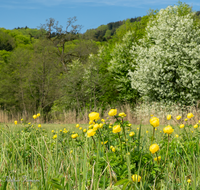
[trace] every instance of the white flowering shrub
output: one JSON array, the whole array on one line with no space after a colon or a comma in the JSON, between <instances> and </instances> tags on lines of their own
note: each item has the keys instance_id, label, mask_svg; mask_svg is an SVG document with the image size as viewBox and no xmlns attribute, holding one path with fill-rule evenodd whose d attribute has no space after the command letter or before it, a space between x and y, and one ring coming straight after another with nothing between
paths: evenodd
<instances>
[{"instance_id":1,"label":"white flowering shrub","mask_svg":"<svg viewBox=\"0 0 200 190\"><path fill-rule=\"evenodd\" d=\"M139 43L132 46L132 50L130 52L134 60L132 64L134 67L136 62L137 64L135 70L129 72L131 79L132 88L137 90L147 99L153 101L178 102L184 104L190 104L200 99L200 30L194 25L194 13L192 13L191 8L187 5L183 4L180 6L168 6L165 10L161 9L154 20L150 21L146 29L146 34L145 38L141 39Z\"/></svg>"}]
</instances>

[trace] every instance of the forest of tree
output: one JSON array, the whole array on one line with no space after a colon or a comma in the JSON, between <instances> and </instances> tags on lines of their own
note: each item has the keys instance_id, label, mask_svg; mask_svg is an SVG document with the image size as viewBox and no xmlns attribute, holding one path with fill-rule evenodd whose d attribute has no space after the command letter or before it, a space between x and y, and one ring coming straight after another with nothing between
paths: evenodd
<instances>
[{"instance_id":1,"label":"forest of tree","mask_svg":"<svg viewBox=\"0 0 200 190\"><path fill-rule=\"evenodd\" d=\"M113 22L100 26L96 29L87 30L84 34L80 33L81 26L75 24L76 17L68 19L68 24L63 30L53 18L48 19L44 25L37 29L31 29L27 27L20 27L10 30L0 28L0 109L9 112L22 113L24 114L40 112L42 114L44 121L51 116L50 112L62 110L76 110L77 115L84 109L91 111L100 108L104 111L108 106L113 107L126 103L134 106L136 102L144 100L144 96L137 88L132 88L129 71L134 71L135 67L133 63L137 59L132 56L131 50L133 44L141 45L141 39L146 39L147 27L151 25L152 20L156 20L159 11L155 11L151 10L146 16L128 19L123 21ZM178 7L179 15L182 16L192 13L191 9L188 5L180 3ZM193 14L194 25L198 28L200 28L199 10L196 14ZM179 98L174 100L179 102ZM198 96L195 100L200 99Z\"/></svg>"}]
</instances>

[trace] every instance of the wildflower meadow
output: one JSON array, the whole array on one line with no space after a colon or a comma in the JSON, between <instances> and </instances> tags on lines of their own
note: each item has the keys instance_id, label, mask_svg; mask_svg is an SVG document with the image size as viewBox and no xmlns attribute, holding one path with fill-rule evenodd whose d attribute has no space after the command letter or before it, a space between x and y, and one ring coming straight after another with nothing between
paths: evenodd
<instances>
[{"instance_id":1,"label":"wildflower meadow","mask_svg":"<svg viewBox=\"0 0 200 190\"><path fill-rule=\"evenodd\" d=\"M1 144L1 161L0 184L2 189L53 189L80 190L91 189L98 190L111 189L115 190L120 189L189 189L200 189L199 182L200 177L198 173L200 165L199 152L199 122L195 121L193 113L188 113L184 115L166 115L165 120L165 125L160 125L159 118L154 115L149 115L149 126L139 125L132 125L126 118L126 113L122 112L118 114L117 109L111 109L108 113L107 117L103 119L98 112L91 112L89 115L89 124L75 124L69 129L66 127L58 129L53 127L49 130L36 122L40 118L40 113L33 115L33 123L15 120L13 125L1 124L0 132Z\"/></svg>"}]
</instances>

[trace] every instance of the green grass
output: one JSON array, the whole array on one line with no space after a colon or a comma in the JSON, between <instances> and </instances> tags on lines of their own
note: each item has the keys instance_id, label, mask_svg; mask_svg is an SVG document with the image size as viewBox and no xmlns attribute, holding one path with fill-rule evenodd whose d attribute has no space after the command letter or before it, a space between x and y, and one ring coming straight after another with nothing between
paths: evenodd
<instances>
[{"instance_id":1,"label":"green grass","mask_svg":"<svg viewBox=\"0 0 200 190\"><path fill-rule=\"evenodd\" d=\"M114 134L109 126L109 121L105 123L102 129L98 129L94 137L87 138L85 133L77 128L75 124L41 124L42 128L38 128L38 124L29 125L16 124L0 124L0 149L1 153L0 162L0 177L1 189L33 189L76 189L80 190L91 189L97 190L112 189L116 183L115 189L167 189L200 189L200 177L198 173L200 168L199 129L194 129L192 125L187 125L182 130L178 126L173 126L174 131L169 137L169 146L168 143L168 135L163 133L163 129L166 125L157 127L154 138L152 136L154 128L150 125L132 125L129 129L127 121L119 122L119 117L115 124L120 124L122 129L121 133ZM152 154L149 150L152 141L159 145L159 150L156 154ZM134 174L141 176L141 182L135 182L130 178ZM88 129L89 124L80 124L81 129ZM75 140L70 137L75 133L80 134ZM161 156L160 162L155 162L154 157ZM131 131L136 132L133 137L128 136ZM110 146L114 147L116 151L113 152ZM69 132L63 133L65 127ZM54 134L57 134L57 138L53 139ZM191 178L190 184L186 181ZM101 142L107 142L104 146ZM174 136L178 134L178 139ZM124 126L125 132L123 131Z\"/></svg>"}]
</instances>

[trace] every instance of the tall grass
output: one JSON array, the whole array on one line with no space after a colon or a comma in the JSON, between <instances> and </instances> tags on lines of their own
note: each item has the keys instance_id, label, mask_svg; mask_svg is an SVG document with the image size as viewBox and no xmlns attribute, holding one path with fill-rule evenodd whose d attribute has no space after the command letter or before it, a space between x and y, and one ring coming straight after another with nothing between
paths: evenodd
<instances>
[{"instance_id":1,"label":"tall grass","mask_svg":"<svg viewBox=\"0 0 200 190\"><path fill-rule=\"evenodd\" d=\"M198 122L199 117L200 119L200 113L199 104L198 102L196 106L183 106L175 104L173 105L167 105L154 102L156 103L139 103L133 108L131 108L131 106L127 104L116 107L119 113L120 112L125 112L127 116L126 118L130 123L139 124L141 123L146 125L149 124L149 117L151 114L156 116L159 117L160 121L161 124L165 124L166 120L166 115L170 114L174 116L181 115L182 117L186 117L187 113L192 112L195 116L193 121ZM39 123L66 123L70 124L75 123L79 123L83 124L89 122L88 115L90 113L87 108L82 108L82 109L78 111L78 115L77 117L77 112L74 110L64 110L61 112L53 111L46 115L46 121L43 119L38 120ZM28 121L33 121L32 115L36 113L21 113L11 112L0 110L0 122L5 123L11 123L15 120L16 120L20 121L22 117L25 121L30 122ZM96 111L100 113L102 118L106 119L109 111L112 108L108 107L105 111L100 108L92 111ZM111 119L111 123L115 121ZM177 123L173 121L172 124L173 124Z\"/></svg>"}]
</instances>

